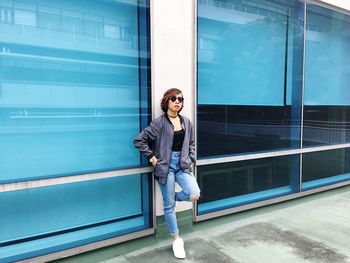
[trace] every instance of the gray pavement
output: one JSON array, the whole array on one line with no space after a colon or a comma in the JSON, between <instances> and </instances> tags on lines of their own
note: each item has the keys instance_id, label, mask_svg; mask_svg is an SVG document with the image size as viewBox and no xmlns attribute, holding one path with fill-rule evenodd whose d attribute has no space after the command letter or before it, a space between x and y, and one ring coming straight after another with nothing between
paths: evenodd
<instances>
[{"instance_id":1,"label":"gray pavement","mask_svg":"<svg viewBox=\"0 0 350 263\"><path fill-rule=\"evenodd\" d=\"M224 217L195 224L195 231L183 236L187 253L187 259L179 260L173 257L171 249L171 240L164 241L132 252L128 254L110 259L102 262L109 263L170 263L174 262L193 263L215 263L224 262L231 263L240 262L244 263L265 262L301 263L324 262L331 263L350 262L350 186L333 190L266 207L251 210Z\"/></svg>"}]
</instances>

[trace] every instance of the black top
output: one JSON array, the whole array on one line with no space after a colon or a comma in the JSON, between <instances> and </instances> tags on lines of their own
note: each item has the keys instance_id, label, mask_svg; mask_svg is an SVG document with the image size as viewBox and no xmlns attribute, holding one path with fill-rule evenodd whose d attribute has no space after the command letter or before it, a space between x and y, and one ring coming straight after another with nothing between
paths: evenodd
<instances>
[{"instance_id":1,"label":"black top","mask_svg":"<svg viewBox=\"0 0 350 263\"><path fill-rule=\"evenodd\" d=\"M180 151L182 150L183 140L184 142L185 131L182 129L178 131L174 131L174 134L172 147L172 151Z\"/></svg>"}]
</instances>

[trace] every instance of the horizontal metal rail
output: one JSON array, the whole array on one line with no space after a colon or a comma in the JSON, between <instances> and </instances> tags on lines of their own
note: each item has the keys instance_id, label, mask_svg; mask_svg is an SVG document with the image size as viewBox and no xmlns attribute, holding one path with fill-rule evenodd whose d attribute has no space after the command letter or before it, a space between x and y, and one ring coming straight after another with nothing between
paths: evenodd
<instances>
[{"instance_id":1,"label":"horizontal metal rail","mask_svg":"<svg viewBox=\"0 0 350 263\"><path fill-rule=\"evenodd\" d=\"M6 192L22 190L51 186L73 183L110 178L135 174L147 173L152 172L153 168L151 167L144 167L142 168L137 168L125 169L113 171L94 173L77 175L71 176L64 176L60 177L25 181L10 183L0 184L0 192Z\"/></svg>"},{"instance_id":2,"label":"horizontal metal rail","mask_svg":"<svg viewBox=\"0 0 350 263\"><path fill-rule=\"evenodd\" d=\"M196 161L196 165L199 166L215 164L233 162L240 161L257 159L273 157L284 156L290 155L307 153L331 150L341 149L350 147L350 142L345 144L330 145L324 146L310 147L301 149L283 150L270 152L258 153L238 155L221 157L202 159Z\"/></svg>"}]
</instances>

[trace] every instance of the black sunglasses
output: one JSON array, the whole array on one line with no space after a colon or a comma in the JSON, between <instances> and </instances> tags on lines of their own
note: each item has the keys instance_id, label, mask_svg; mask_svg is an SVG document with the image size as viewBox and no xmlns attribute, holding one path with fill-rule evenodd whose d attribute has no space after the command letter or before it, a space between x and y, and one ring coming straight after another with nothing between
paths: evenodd
<instances>
[{"instance_id":1,"label":"black sunglasses","mask_svg":"<svg viewBox=\"0 0 350 263\"><path fill-rule=\"evenodd\" d=\"M184 98L182 97L171 96L170 99L173 103L174 102L177 100L180 102L178 103L182 103L184 100Z\"/></svg>"}]
</instances>

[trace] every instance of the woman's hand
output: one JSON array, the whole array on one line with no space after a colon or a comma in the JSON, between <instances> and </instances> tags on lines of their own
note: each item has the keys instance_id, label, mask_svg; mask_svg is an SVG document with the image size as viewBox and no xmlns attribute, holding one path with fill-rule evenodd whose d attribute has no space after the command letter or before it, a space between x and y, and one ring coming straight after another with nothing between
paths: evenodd
<instances>
[{"instance_id":1,"label":"woman's hand","mask_svg":"<svg viewBox=\"0 0 350 263\"><path fill-rule=\"evenodd\" d=\"M158 160L157 159L154 155L149 161L151 162L153 167L155 167L157 163Z\"/></svg>"}]
</instances>

